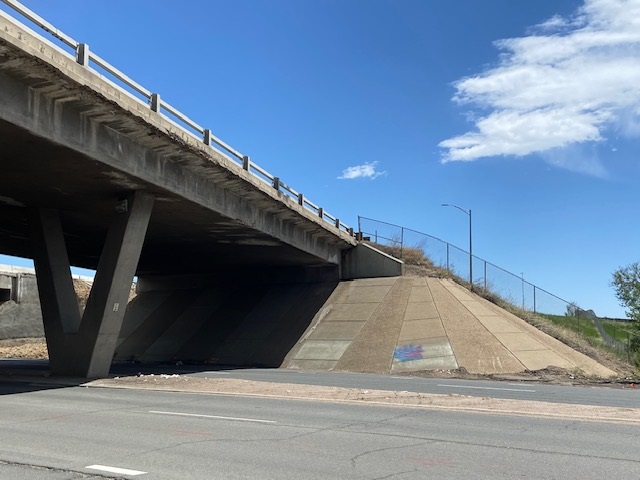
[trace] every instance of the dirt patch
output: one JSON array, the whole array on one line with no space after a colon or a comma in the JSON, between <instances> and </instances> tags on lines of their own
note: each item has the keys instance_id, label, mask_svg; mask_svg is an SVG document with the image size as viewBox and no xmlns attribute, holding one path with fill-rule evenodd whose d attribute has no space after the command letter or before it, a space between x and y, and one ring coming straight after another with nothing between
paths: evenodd
<instances>
[{"instance_id":1,"label":"dirt patch","mask_svg":"<svg viewBox=\"0 0 640 480\"><path fill-rule=\"evenodd\" d=\"M474 380L489 380L511 382L544 383L557 385L578 386L609 386L621 388L640 388L640 376L636 375L621 376L614 378L602 378L586 375L578 370L569 370L552 366L543 369L532 371L527 371L511 374L475 374L467 372L464 367L453 370L435 370L406 373L401 373L397 375L427 378L444 378Z\"/></svg>"},{"instance_id":2,"label":"dirt patch","mask_svg":"<svg viewBox=\"0 0 640 480\"><path fill-rule=\"evenodd\" d=\"M442 395L419 393L403 391L391 391L276 383L242 380L193 377L174 374L175 375L143 375L97 380L84 385L94 387L129 388L211 394L264 396L318 401L349 402L441 409L475 411L490 413L565 418L581 420L640 424L640 408L623 408L559 404L542 402L475 397L454 394Z\"/></svg>"},{"instance_id":3,"label":"dirt patch","mask_svg":"<svg viewBox=\"0 0 640 480\"><path fill-rule=\"evenodd\" d=\"M48 351L44 338L20 338L18 339L8 339L0 340L0 358L13 358L36 359L48 359Z\"/></svg>"}]
</instances>

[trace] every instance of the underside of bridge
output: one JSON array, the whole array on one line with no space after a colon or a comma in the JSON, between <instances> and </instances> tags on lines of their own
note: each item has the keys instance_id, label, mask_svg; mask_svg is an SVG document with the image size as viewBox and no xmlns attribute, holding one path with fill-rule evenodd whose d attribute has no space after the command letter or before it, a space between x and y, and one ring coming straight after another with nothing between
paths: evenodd
<instances>
[{"instance_id":1,"label":"underside of bridge","mask_svg":"<svg viewBox=\"0 0 640 480\"><path fill-rule=\"evenodd\" d=\"M185 278L206 274L216 284L243 286L276 282L282 285L321 283L334 286L340 277L370 274L371 266L356 272L355 240L254 176L225 156L207 146L80 64L0 15L0 241L0 253L34 259L53 374L91 377L107 374L123 321L129 288L135 274L143 279L176 275ZM69 265L98 270L85 314L80 315L73 294ZM360 263L373 264L368 250ZM145 329L156 328L147 322Z\"/></svg>"},{"instance_id":2,"label":"underside of bridge","mask_svg":"<svg viewBox=\"0 0 640 480\"><path fill-rule=\"evenodd\" d=\"M76 151L54 143L0 119L0 218L0 251L5 254L29 258L34 258L28 219L28 207L40 207L58 210L60 216L71 265L96 270L108 229L132 191L144 191L155 199L153 211L137 271L139 275L161 273L201 273L219 269L245 267L318 266L330 263L292 246L283 241L250 228L238 219L230 218L208 208L171 194L165 190L96 161Z\"/></svg>"}]
</instances>

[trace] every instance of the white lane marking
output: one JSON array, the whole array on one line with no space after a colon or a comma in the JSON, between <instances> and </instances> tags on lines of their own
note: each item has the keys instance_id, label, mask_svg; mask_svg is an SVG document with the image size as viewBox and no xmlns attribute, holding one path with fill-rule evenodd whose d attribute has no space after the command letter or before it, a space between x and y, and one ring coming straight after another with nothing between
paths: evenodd
<instances>
[{"instance_id":1,"label":"white lane marking","mask_svg":"<svg viewBox=\"0 0 640 480\"><path fill-rule=\"evenodd\" d=\"M458 385L438 384L437 387L460 388L472 389L487 390L507 391L524 392L530 392L534 393L537 391L530 389L518 389L506 388L488 387L470 386Z\"/></svg>"},{"instance_id":2,"label":"white lane marking","mask_svg":"<svg viewBox=\"0 0 640 480\"><path fill-rule=\"evenodd\" d=\"M88 469L97 470L121 475L134 476L142 475L147 473L147 472L135 470L121 468L101 465L91 465L84 468Z\"/></svg>"},{"instance_id":3,"label":"white lane marking","mask_svg":"<svg viewBox=\"0 0 640 480\"><path fill-rule=\"evenodd\" d=\"M212 415L196 414L176 412L158 411L149 411L149 413L157 414L189 417L204 418L215 419L228 420L249 422L273 424L277 423L277 421L237 417L218 416Z\"/></svg>"}]
</instances>

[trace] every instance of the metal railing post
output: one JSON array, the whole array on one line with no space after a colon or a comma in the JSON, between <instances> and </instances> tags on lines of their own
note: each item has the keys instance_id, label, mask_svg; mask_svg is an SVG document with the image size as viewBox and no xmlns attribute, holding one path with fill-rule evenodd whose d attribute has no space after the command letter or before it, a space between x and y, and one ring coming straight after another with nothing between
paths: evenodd
<instances>
[{"instance_id":1,"label":"metal railing post","mask_svg":"<svg viewBox=\"0 0 640 480\"><path fill-rule=\"evenodd\" d=\"M160 95L156 93L152 93L151 97L150 98L150 109L155 112L160 112L161 104L161 102Z\"/></svg>"},{"instance_id":2,"label":"metal railing post","mask_svg":"<svg viewBox=\"0 0 640 480\"><path fill-rule=\"evenodd\" d=\"M77 63L83 66L89 66L89 44L79 43L76 50L76 59Z\"/></svg>"},{"instance_id":3,"label":"metal railing post","mask_svg":"<svg viewBox=\"0 0 640 480\"><path fill-rule=\"evenodd\" d=\"M401 227L401 231L400 248L400 259L402 259L403 255L403 250L404 232L404 227Z\"/></svg>"},{"instance_id":4,"label":"metal railing post","mask_svg":"<svg viewBox=\"0 0 640 480\"><path fill-rule=\"evenodd\" d=\"M536 298L536 287L534 284L533 289L533 311L535 315L537 313Z\"/></svg>"}]
</instances>

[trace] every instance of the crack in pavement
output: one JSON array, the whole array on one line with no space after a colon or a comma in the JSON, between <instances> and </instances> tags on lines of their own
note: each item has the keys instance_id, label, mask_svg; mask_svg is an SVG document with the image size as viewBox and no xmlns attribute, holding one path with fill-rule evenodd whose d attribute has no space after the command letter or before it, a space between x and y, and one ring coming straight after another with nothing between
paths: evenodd
<instances>
[{"instance_id":1,"label":"crack in pavement","mask_svg":"<svg viewBox=\"0 0 640 480\"><path fill-rule=\"evenodd\" d=\"M421 442L417 443L399 446L388 447L377 449L369 450L352 457L350 460L353 468L356 469L357 467L356 463L358 459L366 455L388 451L393 450L401 450L407 448L421 446L429 444L431 442Z\"/></svg>"}]
</instances>

